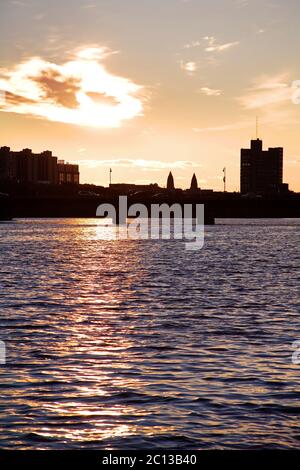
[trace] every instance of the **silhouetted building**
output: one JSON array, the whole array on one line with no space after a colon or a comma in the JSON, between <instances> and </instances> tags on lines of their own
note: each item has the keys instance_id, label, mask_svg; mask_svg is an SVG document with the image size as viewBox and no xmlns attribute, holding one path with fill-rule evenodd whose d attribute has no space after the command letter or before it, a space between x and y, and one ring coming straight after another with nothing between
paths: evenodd
<instances>
[{"instance_id":1,"label":"silhouetted building","mask_svg":"<svg viewBox=\"0 0 300 470\"><path fill-rule=\"evenodd\" d=\"M67 162L65 164L64 160L59 160L57 165L58 173L58 183L61 184L79 184L79 166L74 164L71 164Z\"/></svg>"},{"instance_id":2,"label":"silhouetted building","mask_svg":"<svg viewBox=\"0 0 300 470\"><path fill-rule=\"evenodd\" d=\"M9 147L2 147L0 150L0 178L18 182L50 183L55 185L57 182L57 158L52 156L51 151L46 151L39 154L33 154L31 149L24 149L19 152L12 152Z\"/></svg>"},{"instance_id":3,"label":"silhouetted building","mask_svg":"<svg viewBox=\"0 0 300 470\"><path fill-rule=\"evenodd\" d=\"M241 149L241 158L240 185L241 193L246 194L248 193L261 194L280 192L283 188L282 182L283 178L283 148L270 148L264 152L263 147L263 142L259 139L251 140L251 145L250 149Z\"/></svg>"},{"instance_id":4,"label":"silhouetted building","mask_svg":"<svg viewBox=\"0 0 300 470\"><path fill-rule=\"evenodd\" d=\"M11 151L9 147L0 147L0 179L7 180L19 183L34 183L55 184L67 182L78 184L79 182L79 169L78 165L63 164L64 162L58 162L58 158L53 156L51 151L47 151L37 154L32 153L32 149L24 149L18 152Z\"/></svg>"},{"instance_id":5,"label":"silhouetted building","mask_svg":"<svg viewBox=\"0 0 300 470\"><path fill-rule=\"evenodd\" d=\"M194 173L192 177L190 189L193 190L198 190L198 184L197 179L195 173Z\"/></svg>"},{"instance_id":6,"label":"silhouetted building","mask_svg":"<svg viewBox=\"0 0 300 470\"><path fill-rule=\"evenodd\" d=\"M167 183L167 189L172 190L176 189L175 188L174 183L174 179L172 173L170 172L168 176Z\"/></svg>"}]
</instances>

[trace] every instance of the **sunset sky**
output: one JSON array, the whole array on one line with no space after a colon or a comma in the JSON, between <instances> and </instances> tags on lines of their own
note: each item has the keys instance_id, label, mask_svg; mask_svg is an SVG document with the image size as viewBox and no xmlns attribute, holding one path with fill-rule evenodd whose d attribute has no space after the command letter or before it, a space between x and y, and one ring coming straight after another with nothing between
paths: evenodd
<instances>
[{"instance_id":1,"label":"sunset sky","mask_svg":"<svg viewBox=\"0 0 300 470\"><path fill-rule=\"evenodd\" d=\"M249 147L249 140L255 137L255 118L259 117L259 136L263 138L265 147L284 146L284 179L293 190L300 191L300 104L294 104L297 91L291 86L294 81L300 80L300 28L300 0L29 0L0 0L1 67L0 72L0 146L7 145L15 150L30 147L37 152L48 149L61 159L80 163L81 181L107 185L111 166L113 182L158 183L165 186L168 171L172 170L177 187L188 187L194 171L202 188L222 189L222 168L227 166L228 190L239 190L240 147Z\"/></svg>"}]
</instances>

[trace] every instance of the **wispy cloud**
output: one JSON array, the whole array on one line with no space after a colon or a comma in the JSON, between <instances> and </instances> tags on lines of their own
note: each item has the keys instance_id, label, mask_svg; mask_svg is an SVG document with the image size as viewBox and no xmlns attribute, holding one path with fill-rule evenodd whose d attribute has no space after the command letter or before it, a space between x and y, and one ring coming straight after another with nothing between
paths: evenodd
<instances>
[{"instance_id":1,"label":"wispy cloud","mask_svg":"<svg viewBox=\"0 0 300 470\"><path fill-rule=\"evenodd\" d=\"M234 1L236 5L236 6L241 7L243 7L248 6L249 2L249 0L234 0Z\"/></svg>"},{"instance_id":2,"label":"wispy cloud","mask_svg":"<svg viewBox=\"0 0 300 470\"><path fill-rule=\"evenodd\" d=\"M244 95L238 98L239 103L245 108L249 110L253 109L268 108L271 106L277 106L291 101L291 92L290 83L288 79L288 74L280 74L282 75L270 76L263 76L255 80L252 87L248 89Z\"/></svg>"},{"instance_id":3,"label":"wispy cloud","mask_svg":"<svg viewBox=\"0 0 300 470\"><path fill-rule=\"evenodd\" d=\"M192 74L196 71L198 67L196 62L192 61L188 61L186 62L182 61L181 64L181 68L190 74Z\"/></svg>"},{"instance_id":4,"label":"wispy cloud","mask_svg":"<svg viewBox=\"0 0 300 470\"><path fill-rule=\"evenodd\" d=\"M92 9L97 7L98 6L94 3L89 3L91 4L83 4L81 8L84 9Z\"/></svg>"},{"instance_id":5,"label":"wispy cloud","mask_svg":"<svg viewBox=\"0 0 300 470\"><path fill-rule=\"evenodd\" d=\"M38 13L33 16L33 20L38 21L39 21L43 20L46 16L46 14L42 12L40 13Z\"/></svg>"},{"instance_id":6,"label":"wispy cloud","mask_svg":"<svg viewBox=\"0 0 300 470\"><path fill-rule=\"evenodd\" d=\"M260 112L259 119L260 126L266 126L271 125L274 129L274 126L279 127L289 127L292 125L299 126L300 122L298 115L293 115L289 110L278 108L274 109L270 109L265 111L264 113ZM203 133L207 132L212 133L228 132L245 129L255 129L255 119L249 120L242 117L238 120L230 123L223 124L218 126L206 127L196 127L191 130L197 133Z\"/></svg>"},{"instance_id":7,"label":"wispy cloud","mask_svg":"<svg viewBox=\"0 0 300 470\"><path fill-rule=\"evenodd\" d=\"M239 41L229 42L221 44L217 42L216 38L212 36L207 36L203 38L207 43L207 47L206 45L205 50L207 52L222 52L240 44Z\"/></svg>"},{"instance_id":8,"label":"wispy cloud","mask_svg":"<svg viewBox=\"0 0 300 470\"><path fill-rule=\"evenodd\" d=\"M206 95L207 96L220 96L222 94L222 90L218 89L214 89L207 87L203 87L201 88L200 88L199 92Z\"/></svg>"},{"instance_id":9,"label":"wispy cloud","mask_svg":"<svg viewBox=\"0 0 300 470\"><path fill-rule=\"evenodd\" d=\"M190 43L188 43L184 45L185 50L186 49L190 49L195 47L199 47L203 44L202 43L201 41L193 41Z\"/></svg>"},{"instance_id":10,"label":"wispy cloud","mask_svg":"<svg viewBox=\"0 0 300 470\"><path fill-rule=\"evenodd\" d=\"M110 73L102 63L109 52L106 48L91 47L78 50L70 60L60 65L46 61L38 57L33 57L16 65L12 69L0 69L0 89L5 92L6 99L1 103L0 110L6 112L24 114L59 122L96 127L119 127L124 120L129 120L143 114L143 106L142 87L130 80Z\"/></svg>"},{"instance_id":11,"label":"wispy cloud","mask_svg":"<svg viewBox=\"0 0 300 470\"><path fill-rule=\"evenodd\" d=\"M289 157L289 158L285 160L285 164L290 166L299 165L300 163L300 157L298 156L293 156Z\"/></svg>"},{"instance_id":12,"label":"wispy cloud","mask_svg":"<svg viewBox=\"0 0 300 470\"><path fill-rule=\"evenodd\" d=\"M156 171L172 169L179 169L198 168L202 166L198 163L191 161L182 160L169 162L157 160L134 159L124 158L116 158L118 159L94 160L79 160L77 163L83 166L90 168L110 167L129 168L134 168L139 169L143 171Z\"/></svg>"},{"instance_id":13,"label":"wispy cloud","mask_svg":"<svg viewBox=\"0 0 300 470\"><path fill-rule=\"evenodd\" d=\"M26 7L26 3L24 1L18 0L11 0L11 4L16 6L25 7Z\"/></svg>"},{"instance_id":14,"label":"wispy cloud","mask_svg":"<svg viewBox=\"0 0 300 470\"><path fill-rule=\"evenodd\" d=\"M194 48L203 47L204 51L207 52L222 52L240 44L240 42L238 41L223 43L218 43L216 38L213 36L205 36L201 40L197 40L189 42L184 45L184 49L190 49Z\"/></svg>"},{"instance_id":15,"label":"wispy cloud","mask_svg":"<svg viewBox=\"0 0 300 470\"><path fill-rule=\"evenodd\" d=\"M200 127L202 128L197 127L192 129L193 131L197 133L212 132L226 132L236 130L249 128L254 126L254 121L245 121L241 120L236 122L231 123L217 126L207 127Z\"/></svg>"}]
</instances>

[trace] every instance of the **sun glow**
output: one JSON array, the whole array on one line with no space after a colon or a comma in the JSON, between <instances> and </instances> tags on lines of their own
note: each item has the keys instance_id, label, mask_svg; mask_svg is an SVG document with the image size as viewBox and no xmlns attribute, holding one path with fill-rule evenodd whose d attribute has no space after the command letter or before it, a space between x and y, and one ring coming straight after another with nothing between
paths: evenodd
<instances>
[{"instance_id":1,"label":"sun glow","mask_svg":"<svg viewBox=\"0 0 300 470\"><path fill-rule=\"evenodd\" d=\"M61 65L45 61L40 58L31 58L9 69L2 70L0 76L0 89L4 91L5 98L0 103L0 111L30 115L53 121L85 126L114 128L121 125L123 121L132 119L143 114L143 100L141 93L143 87L125 78L114 75L107 71L102 62L108 52L103 48L86 48L78 51L73 59Z\"/></svg>"}]
</instances>

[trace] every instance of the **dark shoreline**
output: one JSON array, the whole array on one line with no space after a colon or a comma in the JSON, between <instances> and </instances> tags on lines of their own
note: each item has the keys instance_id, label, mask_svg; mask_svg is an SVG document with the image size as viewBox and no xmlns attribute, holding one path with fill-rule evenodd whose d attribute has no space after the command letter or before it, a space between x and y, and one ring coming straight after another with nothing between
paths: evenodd
<instances>
[{"instance_id":1,"label":"dark shoreline","mask_svg":"<svg viewBox=\"0 0 300 470\"><path fill-rule=\"evenodd\" d=\"M123 192L101 187L88 185L27 185L19 184L9 185L0 184L0 220L6 220L12 218L41 218L46 217L61 218L95 218L98 205L105 203L111 204L117 209L119 205L119 196L127 196L127 206L138 203L144 205L149 209L154 204L166 204L170 206L176 203L181 205L192 204L194 216L197 203L205 206L205 224L213 224L215 218L300 218L300 194L291 192L282 195L278 194L273 194L262 196L249 195L245 196L239 193L198 191L168 190L160 188L153 191Z\"/></svg>"}]
</instances>

